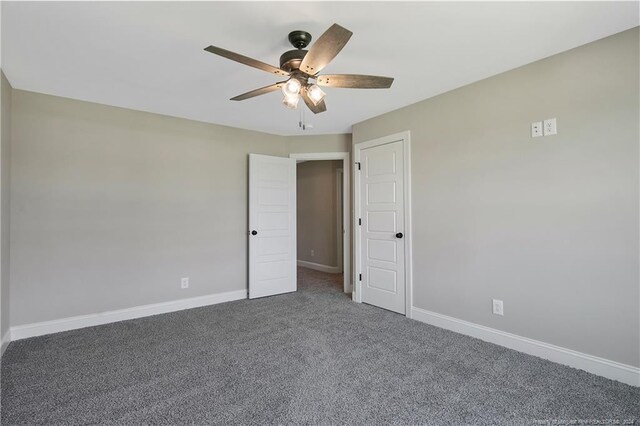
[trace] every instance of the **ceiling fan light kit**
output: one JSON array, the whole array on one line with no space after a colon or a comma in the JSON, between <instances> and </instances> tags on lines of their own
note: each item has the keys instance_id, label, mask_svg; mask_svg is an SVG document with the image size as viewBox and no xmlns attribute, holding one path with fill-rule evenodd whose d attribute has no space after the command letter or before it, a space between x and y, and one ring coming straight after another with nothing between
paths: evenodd
<instances>
[{"instance_id":1,"label":"ceiling fan light kit","mask_svg":"<svg viewBox=\"0 0 640 426\"><path fill-rule=\"evenodd\" d=\"M209 52L276 75L289 77L287 81L280 82L239 95L230 99L236 101L244 100L281 89L284 95L283 104L288 108L296 109L301 97L308 108L315 114L326 111L326 106L324 100L326 94L319 86L342 88L390 88L393 82L393 78L376 76L343 74L331 75L319 75L320 71L333 60L346 44L352 35L350 31L334 23L329 29L322 34L309 50L305 50L313 38L308 32L299 30L290 32L288 36L289 41L295 49L283 53L280 58L280 68L265 63L215 46L210 46L204 49Z\"/></svg>"}]
</instances>

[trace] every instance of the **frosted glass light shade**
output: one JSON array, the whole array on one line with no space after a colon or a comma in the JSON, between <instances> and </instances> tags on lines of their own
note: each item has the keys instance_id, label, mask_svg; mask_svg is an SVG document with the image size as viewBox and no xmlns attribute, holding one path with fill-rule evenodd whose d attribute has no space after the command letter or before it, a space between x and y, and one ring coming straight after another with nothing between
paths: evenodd
<instances>
[{"instance_id":1,"label":"frosted glass light shade","mask_svg":"<svg viewBox=\"0 0 640 426\"><path fill-rule=\"evenodd\" d=\"M285 96L282 102L288 108L292 109L296 109L300 98L300 96L296 94L297 95Z\"/></svg>"},{"instance_id":2,"label":"frosted glass light shade","mask_svg":"<svg viewBox=\"0 0 640 426\"><path fill-rule=\"evenodd\" d=\"M315 105L317 105L324 98L326 94L320 89L320 87L315 84L313 84L307 88L307 94L309 98L313 103Z\"/></svg>"},{"instance_id":3,"label":"frosted glass light shade","mask_svg":"<svg viewBox=\"0 0 640 426\"><path fill-rule=\"evenodd\" d=\"M302 86L301 82L295 78L291 78L282 86L282 90L285 96L289 97L290 96L297 95L300 93Z\"/></svg>"}]
</instances>

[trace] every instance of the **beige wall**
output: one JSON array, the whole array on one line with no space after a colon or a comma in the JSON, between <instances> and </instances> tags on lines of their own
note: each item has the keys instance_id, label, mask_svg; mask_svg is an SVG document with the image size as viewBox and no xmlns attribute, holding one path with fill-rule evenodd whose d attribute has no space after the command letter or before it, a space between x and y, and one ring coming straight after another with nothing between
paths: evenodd
<instances>
[{"instance_id":1,"label":"beige wall","mask_svg":"<svg viewBox=\"0 0 640 426\"><path fill-rule=\"evenodd\" d=\"M639 32L636 28L355 125L353 137L355 143L410 129L411 133L414 305L424 309L635 366L640 365L638 208L639 100ZM558 136L530 139L529 123L557 116ZM504 299L505 317L491 315L491 298Z\"/></svg>"},{"instance_id":2,"label":"beige wall","mask_svg":"<svg viewBox=\"0 0 640 426\"><path fill-rule=\"evenodd\" d=\"M342 223L338 219L338 211L342 205L338 198L338 181L337 170L342 168L343 164L342 159L332 161L308 161L297 164L297 248L298 260L305 261L327 266L338 266L338 230ZM341 237L339 243L343 243Z\"/></svg>"},{"instance_id":3,"label":"beige wall","mask_svg":"<svg viewBox=\"0 0 640 426\"><path fill-rule=\"evenodd\" d=\"M13 90L12 167L11 326L247 288L247 153L256 153L286 156L286 145L281 137L22 91ZM180 277L190 277L190 290L180 290Z\"/></svg>"},{"instance_id":4,"label":"beige wall","mask_svg":"<svg viewBox=\"0 0 640 426\"><path fill-rule=\"evenodd\" d=\"M335 134L331 135L314 135L290 136L285 138L287 145L287 151L290 153L303 153L326 152L350 152L352 143L351 134Z\"/></svg>"},{"instance_id":5,"label":"beige wall","mask_svg":"<svg viewBox=\"0 0 640 426\"><path fill-rule=\"evenodd\" d=\"M247 153L287 156L291 152L347 151L351 144L350 135L313 136L308 139L277 136L22 91L13 90L12 195L11 320L12 326L246 288ZM190 277L190 290L181 290L178 281L185 276Z\"/></svg>"},{"instance_id":6,"label":"beige wall","mask_svg":"<svg viewBox=\"0 0 640 426\"><path fill-rule=\"evenodd\" d=\"M3 72L0 71L1 88L0 93L1 100L0 113L1 118L0 123L0 225L1 232L0 245L0 338L4 338L7 334L10 324L10 301L9 297L10 291L9 274L10 270L9 265L9 252L10 234L9 230L10 218L10 146L11 124L11 105L12 89Z\"/></svg>"},{"instance_id":7,"label":"beige wall","mask_svg":"<svg viewBox=\"0 0 640 426\"><path fill-rule=\"evenodd\" d=\"M271 135L17 90L13 90L12 124L11 221L11 325L15 326L166 301L243 289L247 286L247 153L287 156L291 152L328 152L349 150L351 144L350 135L325 135L304 139ZM190 289L180 290L180 277L190 277Z\"/></svg>"}]
</instances>

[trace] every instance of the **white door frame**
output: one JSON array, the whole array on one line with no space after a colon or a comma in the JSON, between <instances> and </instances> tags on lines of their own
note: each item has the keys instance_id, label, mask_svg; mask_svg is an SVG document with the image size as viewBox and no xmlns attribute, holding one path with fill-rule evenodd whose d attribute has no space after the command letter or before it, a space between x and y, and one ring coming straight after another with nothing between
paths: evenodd
<instances>
[{"instance_id":1,"label":"white door frame","mask_svg":"<svg viewBox=\"0 0 640 426\"><path fill-rule=\"evenodd\" d=\"M337 168L335 176L336 178L336 204L338 207L341 203L343 206L336 209L336 222L338 225L336 230L338 263L338 268L345 272L344 265L344 254L345 250L344 245L344 238L343 238L345 231L344 224L349 222L349 218L345 219L344 211L346 207L344 203L343 195L344 177L344 170L341 168Z\"/></svg>"},{"instance_id":2,"label":"white door frame","mask_svg":"<svg viewBox=\"0 0 640 426\"><path fill-rule=\"evenodd\" d=\"M402 140L403 150L404 172L404 220L405 226L403 239L405 247L405 315L411 319L411 311L413 295L412 268L412 241L411 218L411 172L410 167L411 163L410 150L410 131L402 132L372 140L361 142L354 145L354 159L356 167L354 167L354 210L355 214L353 219L354 227L354 270L353 279L354 285L353 300L358 303L362 303L362 284L360 280L362 252L361 241L361 230L358 221L361 216L360 174L357 166L360 162L361 150Z\"/></svg>"},{"instance_id":3,"label":"white door frame","mask_svg":"<svg viewBox=\"0 0 640 426\"><path fill-rule=\"evenodd\" d=\"M343 160L342 168L344 172L342 193L343 203L343 211L342 226L344 230L343 235L342 266L343 264L343 288L345 293L352 292L352 284L350 269L351 262L350 259L351 237L350 222L349 214L350 210L350 188L349 175L348 171L351 170L350 165L350 154L347 152L324 152L320 153L290 153L289 157L295 159L299 162L304 161L333 160Z\"/></svg>"}]
</instances>

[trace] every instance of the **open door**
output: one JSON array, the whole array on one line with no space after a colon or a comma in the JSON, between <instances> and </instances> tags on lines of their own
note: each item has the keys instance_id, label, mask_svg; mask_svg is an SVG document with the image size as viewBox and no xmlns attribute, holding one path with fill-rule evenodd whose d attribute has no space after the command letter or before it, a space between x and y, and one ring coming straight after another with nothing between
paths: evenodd
<instances>
[{"instance_id":1,"label":"open door","mask_svg":"<svg viewBox=\"0 0 640 426\"><path fill-rule=\"evenodd\" d=\"M249 154L249 299L297 291L296 247L296 163L294 159L253 154Z\"/></svg>"}]
</instances>

